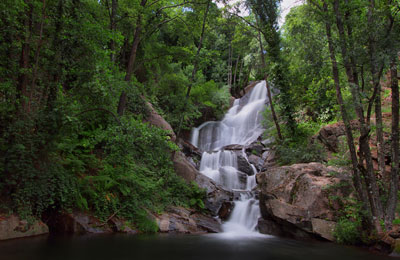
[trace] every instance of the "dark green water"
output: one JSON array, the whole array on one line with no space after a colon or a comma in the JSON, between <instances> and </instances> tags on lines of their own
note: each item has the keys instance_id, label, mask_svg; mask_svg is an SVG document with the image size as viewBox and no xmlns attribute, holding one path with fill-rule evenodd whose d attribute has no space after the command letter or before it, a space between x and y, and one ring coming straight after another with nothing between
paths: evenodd
<instances>
[{"instance_id":1,"label":"dark green water","mask_svg":"<svg viewBox=\"0 0 400 260\"><path fill-rule=\"evenodd\" d=\"M142 259L146 260L165 259L178 260L182 259L221 260L254 260L322 260L336 260L359 259L365 260L392 259L392 258L374 254L355 248L336 245L330 243L308 242L302 242L272 237L255 237L251 238L241 237L233 239L218 235L205 235L201 236L183 235L156 235L152 236L144 235L135 236L121 235L110 235L106 236L88 236L61 238L41 237L0 242L0 260L7 260L31 259L68 260L92 259L101 260L125 260Z\"/></svg>"}]
</instances>

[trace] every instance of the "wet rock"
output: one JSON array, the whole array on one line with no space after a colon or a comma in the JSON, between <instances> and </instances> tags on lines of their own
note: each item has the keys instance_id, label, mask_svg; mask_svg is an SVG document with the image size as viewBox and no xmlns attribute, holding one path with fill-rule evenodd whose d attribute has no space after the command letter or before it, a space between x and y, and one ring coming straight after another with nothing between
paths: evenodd
<instances>
[{"instance_id":1,"label":"wet rock","mask_svg":"<svg viewBox=\"0 0 400 260\"><path fill-rule=\"evenodd\" d=\"M254 165L258 173L260 171L262 167L264 162L261 157L260 157L256 155L252 154L248 157L248 161L253 165Z\"/></svg>"},{"instance_id":2,"label":"wet rock","mask_svg":"<svg viewBox=\"0 0 400 260\"><path fill-rule=\"evenodd\" d=\"M47 224L49 227L51 233L56 234L82 234L93 233L97 234L104 233L111 233L112 229L105 223L102 222L98 219L93 216L86 213L80 212L74 212L70 213L64 212L59 212L61 213L54 214L48 219Z\"/></svg>"},{"instance_id":3,"label":"wet rock","mask_svg":"<svg viewBox=\"0 0 400 260\"><path fill-rule=\"evenodd\" d=\"M119 217L114 217L114 218L109 219L107 223L112 230L114 232L118 233L137 234L138 232L138 231L132 228L126 220L118 218Z\"/></svg>"},{"instance_id":4,"label":"wet rock","mask_svg":"<svg viewBox=\"0 0 400 260\"><path fill-rule=\"evenodd\" d=\"M262 140L261 143L263 145L266 147L270 148L270 147L274 142L275 141L273 137L270 137L270 138Z\"/></svg>"},{"instance_id":5,"label":"wet rock","mask_svg":"<svg viewBox=\"0 0 400 260\"><path fill-rule=\"evenodd\" d=\"M221 232L221 223L216 219L210 216L209 216L194 212L194 211L180 207L169 207L166 212L161 215L156 217L156 221L159 227L159 231L165 233L186 233L190 234L207 233L214 233Z\"/></svg>"},{"instance_id":6,"label":"wet rock","mask_svg":"<svg viewBox=\"0 0 400 260\"><path fill-rule=\"evenodd\" d=\"M241 97L239 105L241 106L247 103L250 97L250 93L253 88L259 83L261 82L259 81L252 81L254 82L250 82L245 88L245 89L240 92L240 95Z\"/></svg>"},{"instance_id":7,"label":"wet rock","mask_svg":"<svg viewBox=\"0 0 400 260\"><path fill-rule=\"evenodd\" d=\"M268 170L257 175L257 181L261 189L260 198L260 208L263 219L276 223L284 228L276 235L280 235L284 232L290 232L292 237L304 238L303 232L308 233L308 235L320 239L333 240L332 231L334 227L337 216L337 212L342 208L343 201L339 199L352 196L351 178L344 170L334 167L327 167L318 163L311 163L307 164L295 164L291 166L276 167ZM333 175L332 173L341 173Z\"/></svg>"},{"instance_id":8,"label":"wet rock","mask_svg":"<svg viewBox=\"0 0 400 260\"><path fill-rule=\"evenodd\" d=\"M235 150L239 151L237 150L241 151L243 148L243 146L241 145L235 144L231 144L233 145L230 145L223 147L223 150Z\"/></svg>"},{"instance_id":9,"label":"wet rock","mask_svg":"<svg viewBox=\"0 0 400 260\"><path fill-rule=\"evenodd\" d=\"M219 185L217 185L214 181L207 177L201 174L199 174L196 178L196 183L200 186L198 187L206 189L207 194L207 198L205 202L205 206L210 212L213 216L217 216L220 209L223 204L223 203L228 202L233 200L233 193L224 189Z\"/></svg>"},{"instance_id":10,"label":"wet rock","mask_svg":"<svg viewBox=\"0 0 400 260\"><path fill-rule=\"evenodd\" d=\"M245 173L250 176L253 175L254 175L254 173L253 169L249 163L246 159L241 153L237 153L237 156L238 170Z\"/></svg>"},{"instance_id":11,"label":"wet rock","mask_svg":"<svg viewBox=\"0 0 400 260\"><path fill-rule=\"evenodd\" d=\"M253 155L261 156L265 148L261 143L256 142L251 144L246 148L246 152L248 156Z\"/></svg>"},{"instance_id":12,"label":"wet rock","mask_svg":"<svg viewBox=\"0 0 400 260\"><path fill-rule=\"evenodd\" d=\"M5 215L0 215L0 240L5 240L17 238L28 237L46 234L50 232L48 226L41 221L36 219L32 224L25 220L23 220L19 217L15 215L3 216Z\"/></svg>"},{"instance_id":13,"label":"wet rock","mask_svg":"<svg viewBox=\"0 0 400 260\"><path fill-rule=\"evenodd\" d=\"M202 151L190 143L180 138L178 140L178 145L181 149L184 155L194 167L198 170L200 166Z\"/></svg>"},{"instance_id":14,"label":"wet rock","mask_svg":"<svg viewBox=\"0 0 400 260\"><path fill-rule=\"evenodd\" d=\"M265 153L266 157L264 160L264 162L261 171L265 171L272 167L276 166L277 161L276 160L276 152L273 150L270 151L269 150L267 154L266 155Z\"/></svg>"},{"instance_id":15,"label":"wet rock","mask_svg":"<svg viewBox=\"0 0 400 260\"><path fill-rule=\"evenodd\" d=\"M223 202L222 205L219 210L218 215L221 220L227 220L229 217L233 209L234 205L234 203L229 201L225 201L227 202Z\"/></svg>"}]
</instances>

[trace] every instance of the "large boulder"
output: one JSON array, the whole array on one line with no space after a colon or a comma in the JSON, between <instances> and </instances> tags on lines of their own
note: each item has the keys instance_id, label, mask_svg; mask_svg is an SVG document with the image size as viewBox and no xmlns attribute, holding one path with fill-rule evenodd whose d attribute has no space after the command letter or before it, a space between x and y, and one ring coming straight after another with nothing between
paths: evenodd
<instances>
[{"instance_id":1,"label":"large boulder","mask_svg":"<svg viewBox=\"0 0 400 260\"><path fill-rule=\"evenodd\" d=\"M261 190L260 195L260 206L262 217L259 224L259 228L261 232L277 235L287 235L296 238L318 238L333 241L332 232L335 226L339 211L344 203L341 199L352 196L352 189L350 176L345 170L331 166L327 167L319 163L310 163L308 164L295 164L291 166L276 167L268 170L257 175L257 181Z\"/></svg>"},{"instance_id":2,"label":"large boulder","mask_svg":"<svg viewBox=\"0 0 400 260\"><path fill-rule=\"evenodd\" d=\"M220 211L223 204L227 202L231 202L233 199L233 193L224 189L219 185L218 185L211 179L199 173L199 174L196 178L195 182L197 183L199 187L205 189L207 193L207 197L205 202L205 206L210 212L213 216L216 216L220 214Z\"/></svg>"},{"instance_id":3,"label":"large boulder","mask_svg":"<svg viewBox=\"0 0 400 260\"><path fill-rule=\"evenodd\" d=\"M26 220L23 220L19 217L15 215L0 215L0 240L4 240L41 235L49 233L49 227L40 220L35 220L30 222Z\"/></svg>"},{"instance_id":4,"label":"large boulder","mask_svg":"<svg viewBox=\"0 0 400 260\"><path fill-rule=\"evenodd\" d=\"M159 227L159 231L165 233L187 233L191 234L206 233L217 233L222 231L221 227L221 223L215 218L206 215L200 214L194 211L180 207L170 207L166 212L159 216L156 216L156 221Z\"/></svg>"},{"instance_id":5,"label":"large boulder","mask_svg":"<svg viewBox=\"0 0 400 260\"><path fill-rule=\"evenodd\" d=\"M339 137L346 135L344 123L342 122L337 122L337 123L325 126L326 127L321 128L317 135L316 135L312 138L312 142L315 142L317 140L323 144L327 149L327 150L331 152L338 153L339 151ZM350 122L350 126L352 130L353 130L357 129L359 125L358 121L354 120Z\"/></svg>"},{"instance_id":6,"label":"large boulder","mask_svg":"<svg viewBox=\"0 0 400 260\"><path fill-rule=\"evenodd\" d=\"M46 217L47 221L46 222L52 234L78 234L76 235L85 234L93 234L110 233L114 231L108 224L102 222L97 218L88 213L75 211L73 212L57 212L52 214L48 217Z\"/></svg>"},{"instance_id":7,"label":"large boulder","mask_svg":"<svg viewBox=\"0 0 400 260\"><path fill-rule=\"evenodd\" d=\"M205 206L210 212L214 216L218 215L218 213L223 203L228 201L232 201L233 197L232 192L225 190L221 186L216 184L213 180L200 173L184 154L180 152L176 152L173 159L174 167L177 175L182 177L187 183L196 182L200 188L205 189L207 193L207 197L205 202Z\"/></svg>"},{"instance_id":8,"label":"large boulder","mask_svg":"<svg viewBox=\"0 0 400 260\"><path fill-rule=\"evenodd\" d=\"M173 163L176 174L184 179L187 183L191 183L191 182L196 180L196 176L200 174L193 164L188 159L182 152L178 151L174 153L173 158Z\"/></svg>"},{"instance_id":9,"label":"large boulder","mask_svg":"<svg viewBox=\"0 0 400 260\"><path fill-rule=\"evenodd\" d=\"M158 127L167 131L168 131L172 141L174 141L176 140L176 136L171 126L163 117L159 115L150 102L146 101L145 102L147 107L149 111L149 113L146 119L144 120L147 122L151 125Z\"/></svg>"}]
</instances>

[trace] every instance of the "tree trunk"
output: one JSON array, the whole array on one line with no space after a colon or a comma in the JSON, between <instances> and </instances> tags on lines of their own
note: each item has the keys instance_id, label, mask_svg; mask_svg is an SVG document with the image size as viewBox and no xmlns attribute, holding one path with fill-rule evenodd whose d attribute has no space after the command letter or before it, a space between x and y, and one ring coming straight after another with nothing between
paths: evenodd
<instances>
[{"instance_id":1,"label":"tree trunk","mask_svg":"<svg viewBox=\"0 0 400 260\"><path fill-rule=\"evenodd\" d=\"M238 78L238 84L236 86L235 91L235 96L234 94L235 98L239 93L240 89L238 92L238 88L240 88L241 84L242 76L244 61L244 59L242 59L240 65L239 73Z\"/></svg>"},{"instance_id":2,"label":"tree trunk","mask_svg":"<svg viewBox=\"0 0 400 260\"><path fill-rule=\"evenodd\" d=\"M363 109L360 99L359 87L353 73L351 60L348 55L346 37L345 39L344 27L339 8L339 0L334 0L334 9L336 17L336 23L339 33L340 46L344 62L344 65L347 77L351 90L354 105L360 126L360 133L361 135L359 139L360 151L366 162L365 174L368 191L369 203L371 207L371 210L374 226L379 234L382 230L380 222L383 216L383 210L379 195L379 190L377 184L376 177L374 173L371 153L369 145L369 129L366 125ZM359 166L362 171L364 167L362 161Z\"/></svg>"},{"instance_id":3,"label":"tree trunk","mask_svg":"<svg viewBox=\"0 0 400 260\"><path fill-rule=\"evenodd\" d=\"M352 161L353 178L353 182L359 198L363 205L363 209L367 209L368 201L368 195L363 187L361 175L360 171L358 167L358 160L353 137L350 121L346 107L343 100L340 83L339 71L336 58L335 49L332 38L331 25L327 19L325 21L325 26L328 44L331 62L332 64L332 73L335 85L336 95L337 101L339 105L343 122L345 127L346 138L350 153L351 163ZM323 8L324 13L328 13L328 6L324 1Z\"/></svg>"},{"instance_id":4,"label":"tree trunk","mask_svg":"<svg viewBox=\"0 0 400 260\"><path fill-rule=\"evenodd\" d=\"M271 112L275 125L277 131L278 137L282 142L283 139L279 123L278 118L275 111L273 103L272 96L270 89L270 87L268 82L268 78L267 71L266 73L267 68L265 60L263 44L262 45L262 40L260 31L258 31L258 38L260 49L260 53L261 63L263 67L264 73L264 78L266 82L267 93L269 101ZM257 23L257 27L258 25L258 19L256 19Z\"/></svg>"},{"instance_id":5,"label":"tree trunk","mask_svg":"<svg viewBox=\"0 0 400 260\"><path fill-rule=\"evenodd\" d=\"M392 103L391 107L392 111L392 129L391 146L392 158L390 178L390 183L389 194L386 211L386 218L385 220L386 228L391 229L393 220L395 216L396 207L398 198L397 199L399 180L398 176L399 172L399 115L399 87L397 75L397 65L398 57L396 53L392 59L390 68L391 76Z\"/></svg>"},{"instance_id":6,"label":"tree trunk","mask_svg":"<svg viewBox=\"0 0 400 260\"><path fill-rule=\"evenodd\" d=\"M232 73L232 50L231 41L229 46L228 63L228 83L229 91L231 92Z\"/></svg>"},{"instance_id":7,"label":"tree trunk","mask_svg":"<svg viewBox=\"0 0 400 260\"><path fill-rule=\"evenodd\" d=\"M40 25L39 34L39 39L35 55L35 63L33 72L32 77L32 81L30 89L28 108L28 110L31 110L31 106L33 98L34 93L36 89L35 87L36 85L36 80L38 76L38 72L39 62L40 53L43 43L43 34L44 24L46 12L46 0L42 0L42 12ZM39 105L39 104L40 103L36 104Z\"/></svg>"},{"instance_id":8,"label":"tree trunk","mask_svg":"<svg viewBox=\"0 0 400 260\"><path fill-rule=\"evenodd\" d=\"M138 47L141 39L142 25L142 14L139 14L137 20L136 28L135 30L134 37L131 49L125 76L125 81L130 82L136 58ZM126 108L127 102L127 93L124 91L122 91L119 101L117 111L118 115L121 116L123 115ZM147 0L142 0L141 3L141 7L145 7Z\"/></svg>"},{"instance_id":9,"label":"tree trunk","mask_svg":"<svg viewBox=\"0 0 400 260\"><path fill-rule=\"evenodd\" d=\"M118 5L118 1L116 0L112 0L111 6L110 25L110 29L113 36L114 37L115 37L116 27L116 16ZM115 42L113 38L112 38L110 42L110 52L111 50L110 58L112 62L115 62Z\"/></svg>"},{"instance_id":10,"label":"tree trunk","mask_svg":"<svg viewBox=\"0 0 400 260\"><path fill-rule=\"evenodd\" d=\"M384 145L383 128L382 112L381 103L381 89L379 71L376 51L377 51L375 35L376 25L374 19L375 0L370 0L370 3L368 11L368 25L371 30L368 37L370 57L370 61L371 73L373 80L373 84L376 93L375 104L376 130L377 142L377 147L378 163L379 171L382 176L386 177L385 170L385 159L383 145Z\"/></svg>"},{"instance_id":11,"label":"tree trunk","mask_svg":"<svg viewBox=\"0 0 400 260\"><path fill-rule=\"evenodd\" d=\"M231 95L233 95L234 91L235 93L236 83L237 74L239 59L240 61L240 56L239 54L236 60L235 69L233 79L233 89L231 91Z\"/></svg>"},{"instance_id":12,"label":"tree trunk","mask_svg":"<svg viewBox=\"0 0 400 260\"><path fill-rule=\"evenodd\" d=\"M30 66L30 42L32 27L32 20L33 8L32 4L30 0L25 0L25 4L27 5L28 9L25 15L23 25L24 23L24 39L22 44L20 60L19 68L20 66L20 71L18 79L17 94L17 103L19 101L20 109L23 113L27 112L27 102L29 97L27 89L28 84L29 80L29 75L28 71Z\"/></svg>"}]
</instances>

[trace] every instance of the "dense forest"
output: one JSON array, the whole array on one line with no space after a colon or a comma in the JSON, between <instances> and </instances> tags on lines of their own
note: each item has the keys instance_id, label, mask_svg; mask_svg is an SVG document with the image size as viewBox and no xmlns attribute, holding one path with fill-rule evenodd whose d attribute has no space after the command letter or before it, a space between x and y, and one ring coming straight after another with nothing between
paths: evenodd
<instances>
[{"instance_id":1,"label":"dense forest","mask_svg":"<svg viewBox=\"0 0 400 260\"><path fill-rule=\"evenodd\" d=\"M270 102L264 114L266 135L275 137L274 145L280 165L316 161L351 169L356 199L341 222L345 230L340 237L346 242L349 232L363 230L369 234L379 234L392 228L398 222L399 126L399 100L400 2L395 0L308 0L290 10L283 24L279 24L280 0L247 0L234 3L205 0L1 0L0 9L0 212L18 214L24 218L77 209L91 212L104 221L115 214L130 220L137 229L156 232L157 228L148 217L148 212L163 212L168 205L176 205L204 210L205 191L176 175L171 157L180 148L177 144L180 139L189 139L190 129L206 121L220 119L229 108L233 99L241 97L244 89L251 81L266 80ZM321 145L309 141L322 127L342 120L345 127L345 145L328 159ZM158 113L172 126L173 132L153 126L146 120L151 113ZM378 167L374 166L373 157L376 153Z\"/></svg>"}]
</instances>

